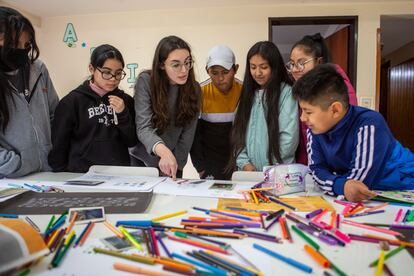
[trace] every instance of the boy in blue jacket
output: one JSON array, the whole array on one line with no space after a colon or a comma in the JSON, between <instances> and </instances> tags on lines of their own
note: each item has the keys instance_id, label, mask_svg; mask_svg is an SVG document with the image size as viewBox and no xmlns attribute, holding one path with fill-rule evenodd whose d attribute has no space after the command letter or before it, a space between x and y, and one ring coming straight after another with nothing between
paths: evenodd
<instances>
[{"instance_id":1,"label":"boy in blue jacket","mask_svg":"<svg viewBox=\"0 0 414 276\"><path fill-rule=\"evenodd\" d=\"M383 117L379 113L366 108L350 105L346 85L341 76L331 64L324 64L317 67L305 75L294 84L293 95L299 102L302 111L301 120L308 125L308 142L307 147L309 167L315 180L323 191L330 195L344 195L348 201L358 201L370 199L377 194L371 190L403 190L414 189L414 155L394 138Z\"/></svg>"}]
</instances>

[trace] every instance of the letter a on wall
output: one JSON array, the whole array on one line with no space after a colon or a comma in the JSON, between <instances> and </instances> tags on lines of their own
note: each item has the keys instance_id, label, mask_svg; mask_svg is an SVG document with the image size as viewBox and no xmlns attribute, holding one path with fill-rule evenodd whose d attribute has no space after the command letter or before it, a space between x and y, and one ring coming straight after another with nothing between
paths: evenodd
<instances>
[{"instance_id":1,"label":"letter a on wall","mask_svg":"<svg viewBox=\"0 0 414 276\"><path fill-rule=\"evenodd\" d=\"M74 26L73 25L72 23L68 23L64 34L63 42L65 42L68 46L69 47L74 47L77 45L74 43L78 41Z\"/></svg>"}]
</instances>

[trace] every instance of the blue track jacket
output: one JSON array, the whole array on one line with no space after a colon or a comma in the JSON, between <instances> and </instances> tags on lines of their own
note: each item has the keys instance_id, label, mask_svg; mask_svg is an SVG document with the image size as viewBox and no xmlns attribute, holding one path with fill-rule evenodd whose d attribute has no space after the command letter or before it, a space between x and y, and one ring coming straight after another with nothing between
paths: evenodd
<instances>
[{"instance_id":1,"label":"blue track jacket","mask_svg":"<svg viewBox=\"0 0 414 276\"><path fill-rule=\"evenodd\" d=\"M381 114L366 108L351 105L346 115L335 127L326 133L315 135L308 129L308 142L307 146L309 166L315 180L323 191L330 195L343 195L345 182L350 179L361 181L372 190L401 190L414 189L414 155L408 149L403 147L393 136Z\"/></svg>"}]
</instances>

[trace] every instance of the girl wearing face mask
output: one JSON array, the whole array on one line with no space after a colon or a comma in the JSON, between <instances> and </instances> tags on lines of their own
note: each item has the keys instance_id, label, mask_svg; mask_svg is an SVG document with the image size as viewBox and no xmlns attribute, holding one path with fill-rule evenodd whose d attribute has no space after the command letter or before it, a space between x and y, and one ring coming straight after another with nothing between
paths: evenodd
<instances>
[{"instance_id":1,"label":"girl wearing face mask","mask_svg":"<svg viewBox=\"0 0 414 276\"><path fill-rule=\"evenodd\" d=\"M54 171L85 172L93 165L107 165L130 166L128 147L134 146L137 141L135 131L134 115L135 117L133 98L118 88L119 83L126 75L123 69L125 64L120 51L111 45L104 44L95 48L91 55L89 69L91 77L61 100L57 108L52 126L52 136L53 148L49 155L49 163Z\"/></svg>"},{"instance_id":2,"label":"girl wearing face mask","mask_svg":"<svg viewBox=\"0 0 414 276\"><path fill-rule=\"evenodd\" d=\"M262 171L264 166L279 164L295 163L295 153L299 139L298 105L291 92L291 81L285 68L279 51L274 43L267 41L257 43L251 47L247 55L246 68L242 90L231 136L232 151L228 169L232 169L236 166L238 170L249 171Z\"/></svg>"},{"instance_id":3,"label":"girl wearing face mask","mask_svg":"<svg viewBox=\"0 0 414 276\"><path fill-rule=\"evenodd\" d=\"M135 165L142 166L158 167L162 174L173 178L182 177L182 171L185 165L194 138L199 110L200 86L195 80L193 66L193 61L189 45L179 37L169 36L162 39L157 46L153 60L152 70L141 73L138 78L135 89L136 132L140 142L132 152L135 161Z\"/></svg>"},{"instance_id":4,"label":"girl wearing face mask","mask_svg":"<svg viewBox=\"0 0 414 276\"><path fill-rule=\"evenodd\" d=\"M53 118L55 109L59 100L46 67L38 58L39 52L35 37L35 31L30 21L16 10L6 7L0 7L0 177L17 177L40 171L51 171L47 161L47 156L51 147L51 134L50 123Z\"/></svg>"},{"instance_id":5,"label":"girl wearing face mask","mask_svg":"<svg viewBox=\"0 0 414 276\"><path fill-rule=\"evenodd\" d=\"M290 61L286 64L286 68L293 78L296 81L319 64L327 63L331 62L330 54L323 37L319 33L312 35L307 35L293 45L290 55ZM300 140L297 152L296 153L297 162L307 165L307 153L306 148L307 138L306 133L307 129L306 124L300 121ZM336 71L342 76L348 89L349 101L351 105L357 105L357 100L355 91L348 77L341 67L335 64Z\"/></svg>"}]
</instances>

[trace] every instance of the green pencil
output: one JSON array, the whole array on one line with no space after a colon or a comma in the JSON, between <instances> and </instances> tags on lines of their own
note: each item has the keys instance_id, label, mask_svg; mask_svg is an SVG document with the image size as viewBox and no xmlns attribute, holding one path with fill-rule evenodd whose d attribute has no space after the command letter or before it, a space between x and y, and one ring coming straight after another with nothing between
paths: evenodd
<instances>
[{"instance_id":1,"label":"green pencil","mask_svg":"<svg viewBox=\"0 0 414 276\"><path fill-rule=\"evenodd\" d=\"M319 250L320 248L320 246L315 242L299 229L294 225L291 225L292 230L295 232L314 248L315 250Z\"/></svg>"},{"instance_id":2,"label":"green pencil","mask_svg":"<svg viewBox=\"0 0 414 276\"><path fill-rule=\"evenodd\" d=\"M52 215L52 216L44 232L44 233L48 233L47 232L53 223L55 219L55 215Z\"/></svg>"},{"instance_id":3,"label":"green pencil","mask_svg":"<svg viewBox=\"0 0 414 276\"><path fill-rule=\"evenodd\" d=\"M395 255L401 251L405 248L405 245L402 245L394 249L386 254L385 253L384 261ZM369 267L375 267L378 263L379 259L376 260L369 265Z\"/></svg>"}]
</instances>

